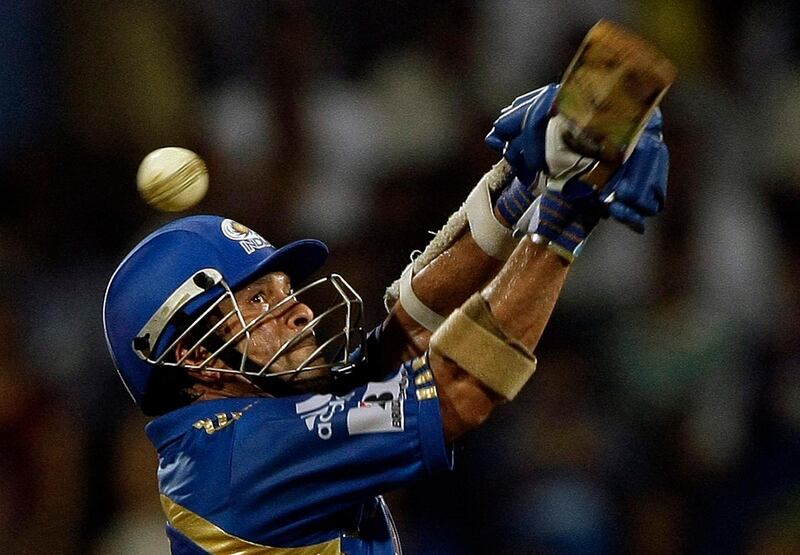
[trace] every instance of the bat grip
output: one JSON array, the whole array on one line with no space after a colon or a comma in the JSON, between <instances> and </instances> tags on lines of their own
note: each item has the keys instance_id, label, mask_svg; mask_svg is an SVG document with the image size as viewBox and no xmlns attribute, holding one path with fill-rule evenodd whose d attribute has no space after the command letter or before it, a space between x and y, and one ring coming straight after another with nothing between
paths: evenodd
<instances>
[{"instance_id":1,"label":"bat grip","mask_svg":"<svg viewBox=\"0 0 800 555\"><path fill-rule=\"evenodd\" d=\"M581 180L592 186L596 190L601 192L619 166L619 163L604 161L601 160L596 163L592 169L580 177Z\"/></svg>"}]
</instances>

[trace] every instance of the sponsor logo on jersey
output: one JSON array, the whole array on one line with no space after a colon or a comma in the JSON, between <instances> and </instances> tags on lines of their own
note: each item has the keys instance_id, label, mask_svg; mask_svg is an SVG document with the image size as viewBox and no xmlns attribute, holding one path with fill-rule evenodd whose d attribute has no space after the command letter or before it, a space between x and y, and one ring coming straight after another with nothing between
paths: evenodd
<instances>
[{"instance_id":1,"label":"sponsor logo on jersey","mask_svg":"<svg viewBox=\"0 0 800 555\"><path fill-rule=\"evenodd\" d=\"M234 241L238 242L243 249L247 254L251 254L257 250L267 247L272 247L272 245L257 233L244 225L229 219L224 219L221 224L221 230L224 236Z\"/></svg>"},{"instance_id":2,"label":"sponsor logo on jersey","mask_svg":"<svg viewBox=\"0 0 800 555\"><path fill-rule=\"evenodd\" d=\"M359 400L347 408L347 403L352 400L354 392L341 397L329 394L317 394L295 404L295 409L309 431L315 431L322 440L329 440L333 435L333 420L336 414L345 411L348 434L353 435L388 432L402 432L405 428L405 417L404 410L409 382L407 372L403 369L390 379L384 382L374 382L367 384Z\"/></svg>"},{"instance_id":3,"label":"sponsor logo on jersey","mask_svg":"<svg viewBox=\"0 0 800 555\"><path fill-rule=\"evenodd\" d=\"M234 411L227 413L219 413L215 415L215 418L207 418L199 420L193 424L194 429L203 430L208 434L211 435L231 425L240 419L244 413L252 407L252 404L249 404L240 411Z\"/></svg>"},{"instance_id":4,"label":"sponsor logo on jersey","mask_svg":"<svg viewBox=\"0 0 800 555\"><path fill-rule=\"evenodd\" d=\"M368 384L358 405L348 411L347 416L348 431L350 435L386 432L402 432L404 428L404 405L408 383L408 379L405 369L387 381Z\"/></svg>"},{"instance_id":5,"label":"sponsor logo on jersey","mask_svg":"<svg viewBox=\"0 0 800 555\"><path fill-rule=\"evenodd\" d=\"M321 394L315 395L303 401L296 403L296 414L300 415L306 426L309 431L316 430L317 435L323 440L327 440L331 438L333 433L333 426L331 421L336 413L344 411L346 403L352 398L353 393L348 394L340 397L329 394Z\"/></svg>"}]
</instances>

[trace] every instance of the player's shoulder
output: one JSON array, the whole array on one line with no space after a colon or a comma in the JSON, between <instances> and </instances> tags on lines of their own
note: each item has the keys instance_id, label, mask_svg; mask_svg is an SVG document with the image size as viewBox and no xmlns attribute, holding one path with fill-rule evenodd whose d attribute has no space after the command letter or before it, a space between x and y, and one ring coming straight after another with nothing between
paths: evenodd
<instances>
[{"instance_id":1,"label":"player's shoulder","mask_svg":"<svg viewBox=\"0 0 800 555\"><path fill-rule=\"evenodd\" d=\"M145 429L148 436L157 449L188 433L202 431L210 434L223 429L238 421L246 413L255 407L266 404L267 399L255 397L236 397L195 403L175 410L159 417L148 423Z\"/></svg>"},{"instance_id":2,"label":"player's shoulder","mask_svg":"<svg viewBox=\"0 0 800 555\"><path fill-rule=\"evenodd\" d=\"M239 428L249 429L253 428L263 430L264 425L273 421L284 421L295 418L308 399L321 396L312 392L300 395L285 397L237 397L200 402L172 411L153 420L146 427L146 433L158 451L167 445L188 434L196 434L200 437L209 436L222 437L221 431L232 432Z\"/></svg>"}]
</instances>

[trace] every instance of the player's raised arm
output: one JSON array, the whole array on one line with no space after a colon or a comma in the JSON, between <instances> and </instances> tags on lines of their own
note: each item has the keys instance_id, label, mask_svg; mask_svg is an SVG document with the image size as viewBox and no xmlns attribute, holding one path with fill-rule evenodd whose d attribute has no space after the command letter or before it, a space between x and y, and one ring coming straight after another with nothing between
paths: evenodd
<instances>
[{"instance_id":1,"label":"player's raised arm","mask_svg":"<svg viewBox=\"0 0 800 555\"><path fill-rule=\"evenodd\" d=\"M582 248L585 240L601 219L609 216L638 231L643 231L645 219L661 210L665 201L668 154L661 135L661 115L656 110L628 161L614 172L606 186L598 189L582 180L597 162L572 153L562 144L551 142L539 148L541 156L515 159L514 174L543 173L544 192L534 203L535 211L524 223L523 237L495 277L448 315L431 336L421 333L402 306L396 306L387 319L385 329L408 327L418 342L413 348L430 347L430 363L437 381L446 437L452 439L481 423L497 404L514 397L534 371L536 362L533 352L549 319L571 264ZM482 260L470 235L465 235L417 276L414 285L435 304L437 294L449 295L439 306L450 306L461 297L469 295L465 287L451 286L462 275L471 276L469 254ZM520 132L504 134L506 157L511 149L532 151L530 140L514 143L515 138L526 135L524 124ZM544 130L558 124L551 121L539 126ZM469 285L476 285L475 277L470 277ZM536 119L522 118L530 124Z\"/></svg>"},{"instance_id":2,"label":"player's raised arm","mask_svg":"<svg viewBox=\"0 0 800 555\"><path fill-rule=\"evenodd\" d=\"M651 142L655 127L660 134L660 114L655 109L675 78L675 67L644 39L609 21L601 21L589 31L559 85L552 84L520 96L501 112L485 142L504 156L502 160L484 176L462 206L387 291L385 304L392 310L383 327L388 348L384 350L384 364L387 369L426 350L430 336L454 309L492 278L512 252L532 219L545 212L551 220L535 233L570 257L599 217L608 214L641 232L645 217L661 207L664 199L645 199L632 209L626 184L613 196L603 195L607 209L586 210L582 205L599 200L570 179L580 174L583 182L601 190L622 162L630 157L641 133ZM651 165L656 173L666 162L666 154ZM563 196L538 196L546 185L548 189Z\"/></svg>"},{"instance_id":3,"label":"player's raised arm","mask_svg":"<svg viewBox=\"0 0 800 555\"><path fill-rule=\"evenodd\" d=\"M471 192L462 206L436 235L423 253L411 262L401 276L387 291L386 303L390 313L384 325L384 336L387 340L384 350L384 364L387 369L395 368L399 362L420 354L427 349L430 336L453 310L492 279L514 250L524 233L514 233L514 227L530 207L535 197L540 173L547 170L545 159L545 131L557 89L556 85L552 84L521 96L503 110L486 140L489 146L504 156L480 181ZM529 153L538 152L538 159L523 160L520 153L526 143Z\"/></svg>"}]
</instances>

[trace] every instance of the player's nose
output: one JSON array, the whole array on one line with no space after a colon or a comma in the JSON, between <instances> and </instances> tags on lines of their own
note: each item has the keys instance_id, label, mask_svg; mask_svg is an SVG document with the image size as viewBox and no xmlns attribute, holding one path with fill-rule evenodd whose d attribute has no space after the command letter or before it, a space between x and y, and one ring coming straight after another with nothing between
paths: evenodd
<instances>
[{"instance_id":1,"label":"player's nose","mask_svg":"<svg viewBox=\"0 0 800 555\"><path fill-rule=\"evenodd\" d=\"M314 313L308 305L300 302L295 302L287 311L285 315L285 321L290 328L299 330L305 327L314 317Z\"/></svg>"}]
</instances>

